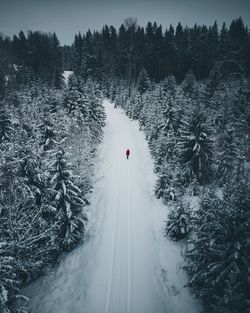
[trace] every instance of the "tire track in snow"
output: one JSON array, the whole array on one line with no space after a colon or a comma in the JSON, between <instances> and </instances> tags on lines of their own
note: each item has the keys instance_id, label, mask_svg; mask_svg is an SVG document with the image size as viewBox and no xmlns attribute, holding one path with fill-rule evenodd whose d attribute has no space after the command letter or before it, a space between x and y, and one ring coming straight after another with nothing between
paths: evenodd
<instances>
[{"instance_id":1,"label":"tire track in snow","mask_svg":"<svg viewBox=\"0 0 250 313\"><path fill-rule=\"evenodd\" d=\"M128 255L127 253L128 259L128 274L127 293L127 313L131 313L131 306L132 286L131 288L132 282L131 283L132 277L132 264L131 266L132 260L132 238L131 219L131 199L130 180L130 170L129 161L128 164L128 170L127 168L128 176L128 202L127 206L128 216Z\"/></svg>"},{"instance_id":2,"label":"tire track in snow","mask_svg":"<svg viewBox=\"0 0 250 313\"><path fill-rule=\"evenodd\" d=\"M131 217L131 210L130 165L129 160L126 165L127 175L122 188L126 188L126 197L121 197L120 191L121 187L120 180L117 184L117 189L115 197L115 207L116 213L113 236L111 263L111 268L109 278L108 288L106 298L105 313L114 313L121 312L121 308L125 313L131 313L131 301L132 289L131 285L132 275L132 240ZM118 172L119 173L121 169L121 161L119 161ZM126 198L126 202L122 202L125 200Z\"/></svg>"},{"instance_id":3,"label":"tire track in snow","mask_svg":"<svg viewBox=\"0 0 250 313\"><path fill-rule=\"evenodd\" d=\"M120 185L120 180L117 185L116 193L116 196L114 197L116 205L116 213L115 219L113 236L112 253L110 270L108 286L106 297L105 306L105 313L110 313L110 302L112 291L114 284L114 278L115 262L117 257L116 250L117 240L117 236L118 216L119 216L118 212L119 204L118 206L119 201ZM118 173L120 173L121 167L121 161L119 161L118 169Z\"/></svg>"}]
</instances>

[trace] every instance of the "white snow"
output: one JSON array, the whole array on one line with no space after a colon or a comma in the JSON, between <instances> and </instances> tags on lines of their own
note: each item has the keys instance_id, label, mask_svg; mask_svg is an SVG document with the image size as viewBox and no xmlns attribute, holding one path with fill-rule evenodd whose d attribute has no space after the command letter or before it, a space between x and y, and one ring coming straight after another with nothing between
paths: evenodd
<instances>
[{"instance_id":1,"label":"white snow","mask_svg":"<svg viewBox=\"0 0 250 313\"><path fill-rule=\"evenodd\" d=\"M67 86L70 75L74 74L73 73L73 71L64 71L62 75L63 75L64 81L66 85Z\"/></svg>"},{"instance_id":2,"label":"white snow","mask_svg":"<svg viewBox=\"0 0 250 313\"><path fill-rule=\"evenodd\" d=\"M121 109L114 109L111 103L105 101L107 120L104 139L99 152L95 186L92 195L91 204L88 208L90 220L85 238L85 243L64 257L53 273L36 281L24 290L24 294L31 297L29 307L32 313L160 313L196 313L200 311L200 306L197 301L193 299L189 289L183 286L187 283L187 277L184 271L180 268L183 263L180 246L163 237L163 228L167 213L167 207L154 197L153 190L155 178L153 171L153 164L144 135L139 130L138 122L130 121ZM125 156L125 152L128 147L131 151L131 155L128 161Z\"/></svg>"}]
</instances>

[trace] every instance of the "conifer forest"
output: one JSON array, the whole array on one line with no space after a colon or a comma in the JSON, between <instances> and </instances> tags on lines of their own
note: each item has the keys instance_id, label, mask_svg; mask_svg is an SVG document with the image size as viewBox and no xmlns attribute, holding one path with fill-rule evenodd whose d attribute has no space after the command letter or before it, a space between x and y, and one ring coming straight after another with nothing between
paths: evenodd
<instances>
[{"instance_id":1,"label":"conifer forest","mask_svg":"<svg viewBox=\"0 0 250 313\"><path fill-rule=\"evenodd\" d=\"M99 30L76 33L71 45L61 45L56 33L38 31L21 31L11 37L0 34L0 313L38 313L24 307L28 299L22 290L58 266L60 260L82 246L89 240L86 229L93 216L88 212L95 192L98 152L103 142L107 120L105 101L109 101L116 110L121 110L128 120L138 123L140 131L145 137L153 161L155 180L152 190L155 199L164 205L165 213L163 220L162 237L182 247L184 261L182 266L188 278L186 286L201 305L200 313L250 313L250 31L241 18L235 18L229 25L221 24L185 26L180 22L175 26L170 25L166 29L156 22L150 22L145 26L140 26L136 18L128 17L117 27L105 25ZM111 307L101 312L109 313L115 312ZM130 158L133 163L133 149ZM117 150L113 145L109 150ZM136 312L126 309L128 313Z\"/></svg>"}]
</instances>

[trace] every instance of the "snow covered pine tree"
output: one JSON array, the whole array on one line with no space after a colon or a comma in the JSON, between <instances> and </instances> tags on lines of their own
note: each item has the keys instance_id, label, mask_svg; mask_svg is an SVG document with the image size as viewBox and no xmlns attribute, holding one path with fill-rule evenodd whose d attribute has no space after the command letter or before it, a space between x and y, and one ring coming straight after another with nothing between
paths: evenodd
<instances>
[{"instance_id":1,"label":"snow covered pine tree","mask_svg":"<svg viewBox=\"0 0 250 313\"><path fill-rule=\"evenodd\" d=\"M54 191L54 197L55 207L57 208L58 214L59 240L61 243L62 248L66 249L66 250L70 249L77 244L80 240L85 229L85 224L87 220L87 216L83 211L83 207L87 204L86 200L82 197L81 190L77 186L74 180L74 177L70 169L70 164L68 164L65 157L65 153L63 149L59 148L55 156L56 158L51 167L51 174L52 176L51 181L52 187Z\"/></svg>"}]
</instances>

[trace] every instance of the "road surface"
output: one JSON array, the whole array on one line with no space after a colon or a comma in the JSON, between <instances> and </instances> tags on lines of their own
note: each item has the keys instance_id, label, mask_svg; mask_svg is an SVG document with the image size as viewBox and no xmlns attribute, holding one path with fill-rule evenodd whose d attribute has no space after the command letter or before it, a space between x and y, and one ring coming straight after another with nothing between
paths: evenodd
<instances>
[{"instance_id":1,"label":"road surface","mask_svg":"<svg viewBox=\"0 0 250 313\"><path fill-rule=\"evenodd\" d=\"M143 133L139 131L138 123L130 120L121 109L114 109L110 102L104 101L107 117L104 139L98 154L96 180L91 200L91 204L88 208L90 219L86 235L85 243L64 257L58 267L49 275L38 280L24 290L24 294L30 297L29 310L34 313L198 313L200 309L199 305L193 298L189 290L183 286L187 283L187 276L180 267L183 262L180 247L163 237L163 228L167 213L167 208L154 198L153 189L155 179L152 160ZM128 147L131 152L129 160L126 159L125 152Z\"/></svg>"}]
</instances>

